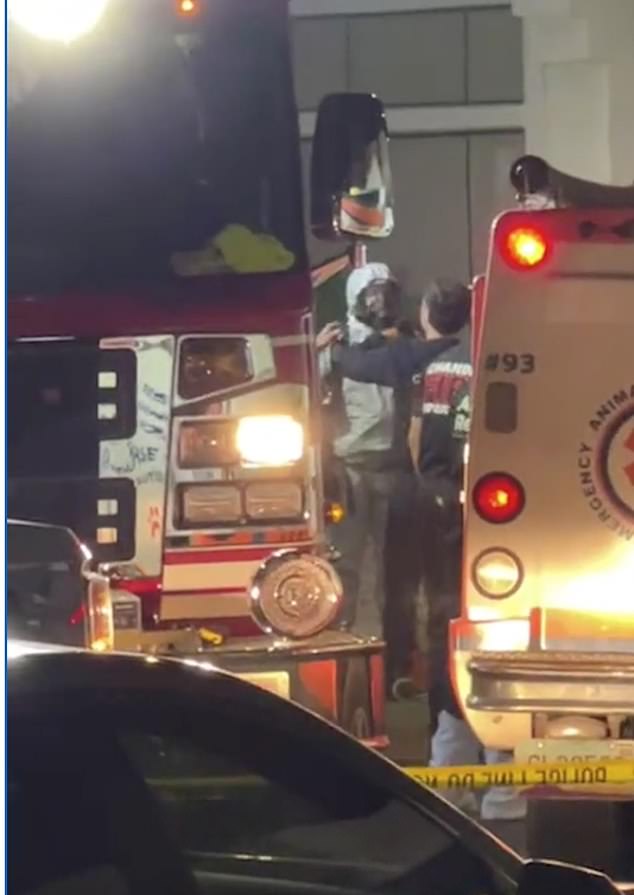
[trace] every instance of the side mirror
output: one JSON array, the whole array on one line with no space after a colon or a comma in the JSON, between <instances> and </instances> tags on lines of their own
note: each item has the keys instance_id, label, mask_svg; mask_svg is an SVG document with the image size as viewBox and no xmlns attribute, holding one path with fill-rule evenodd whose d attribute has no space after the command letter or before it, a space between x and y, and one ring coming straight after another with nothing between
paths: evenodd
<instances>
[{"instance_id":1,"label":"side mirror","mask_svg":"<svg viewBox=\"0 0 634 895\"><path fill-rule=\"evenodd\" d=\"M597 871L552 861L529 861L524 866L521 872L517 891L517 895L617 895L618 890L608 877Z\"/></svg>"},{"instance_id":2,"label":"side mirror","mask_svg":"<svg viewBox=\"0 0 634 895\"><path fill-rule=\"evenodd\" d=\"M394 226L392 182L388 148L389 139L383 105L375 96L367 94L342 94L330 94L320 104L313 143L311 171L311 228L317 239L336 240L346 236L356 239L372 239L385 238L391 234Z\"/></svg>"}]
</instances>

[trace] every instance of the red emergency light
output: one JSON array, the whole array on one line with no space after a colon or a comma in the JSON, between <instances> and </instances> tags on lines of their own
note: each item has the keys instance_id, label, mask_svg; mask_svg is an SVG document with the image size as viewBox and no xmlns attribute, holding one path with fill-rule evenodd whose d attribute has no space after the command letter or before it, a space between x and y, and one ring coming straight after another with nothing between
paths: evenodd
<instances>
[{"instance_id":1,"label":"red emergency light","mask_svg":"<svg viewBox=\"0 0 634 895\"><path fill-rule=\"evenodd\" d=\"M525 492L519 481L509 474L505 473L492 473L484 476L478 480L473 489L473 503L477 513L484 521L494 524L502 524L510 522L517 518L523 510L525 503Z\"/></svg>"},{"instance_id":2,"label":"red emergency light","mask_svg":"<svg viewBox=\"0 0 634 895\"><path fill-rule=\"evenodd\" d=\"M534 269L542 264L548 257L550 250L550 242L543 232L536 228L523 226L513 228L506 233L502 242L502 252L506 261L513 267L520 270Z\"/></svg>"}]
</instances>

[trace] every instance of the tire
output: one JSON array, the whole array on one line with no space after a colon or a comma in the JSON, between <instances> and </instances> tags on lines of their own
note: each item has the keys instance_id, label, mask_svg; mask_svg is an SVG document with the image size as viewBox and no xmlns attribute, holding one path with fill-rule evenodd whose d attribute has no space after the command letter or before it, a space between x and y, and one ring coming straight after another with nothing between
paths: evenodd
<instances>
[{"instance_id":1,"label":"tire","mask_svg":"<svg viewBox=\"0 0 634 895\"><path fill-rule=\"evenodd\" d=\"M632 868L632 844L631 840L633 803L596 800L568 800L534 799L528 801L527 828L527 850L531 858L552 859L574 864L578 864L602 871L615 878L627 878Z\"/></svg>"},{"instance_id":2,"label":"tire","mask_svg":"<svg viewBox=\"0 0 634 895\"><path fill-rule=\"evenodd\" d=\"M372 737L373 732L368 665L365 658L355 658L349 660L346 668L341 700L340 726L348 733L360 740L365 740Z\"/></svg>"}]
</instances>

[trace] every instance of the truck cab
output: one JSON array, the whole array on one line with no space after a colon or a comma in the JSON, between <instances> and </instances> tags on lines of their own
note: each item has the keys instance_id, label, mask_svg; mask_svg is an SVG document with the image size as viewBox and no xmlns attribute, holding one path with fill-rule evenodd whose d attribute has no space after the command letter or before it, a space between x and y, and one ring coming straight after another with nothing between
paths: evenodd
<instances>
[{"instance_id":1,"label":"truck cab","mask_svg":"<svg viewBox=\"0 0 634 895\"><path fill-rule=\"evenodd\" d=\"M213 661L313 709L374 745L384 744L382 643L337 629L343 593L326 540L311 283L304 226L298 119L292 77L287 0L137 0L65 5L59 17L45 5L16 0L9 11L8 194L8 504L13 516L71 528L88 547L112 585L117 648L193 655ZM313 151L313 226L316 233L343 241L388 235L393 224L385 120L380 102L369 94L326 97L318 118ZM372 227L349 220L351 199L371 214Z\"/></svg>"}]
</instances>

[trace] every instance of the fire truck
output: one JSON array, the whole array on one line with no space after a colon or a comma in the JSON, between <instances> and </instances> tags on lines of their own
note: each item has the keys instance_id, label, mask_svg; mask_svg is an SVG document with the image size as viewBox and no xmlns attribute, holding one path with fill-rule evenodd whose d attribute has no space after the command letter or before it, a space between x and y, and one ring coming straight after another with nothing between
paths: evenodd
<instances>
[{"instance_id":1,"label":"fire truck","mask_svg":"<svg viewBox=\"0 0 634 895\"><path fill-rule=\"evenodd\" d=\"M519 763L577 762L580 767L605 760L634 757L634 354L634 188L603 186L566 176L535 157L524 157L513 166L511 178L522 207L502 214L493 224L486 275L474 284L474 366L473 407L467 464L463 599L462 616L452 624L451 670L457 695L477 738L489 748L513 751ZM584 771L576 787L561 789L555 773L527 804L530 854L572 860L630 874L633 867L634 787L601 788Z\"/></svg>"},{"instance_id":2,"label":"fire truck","mask_svg":"<svg viewBox=\"0 0 634 895\"><path fill-rule=\"evenodd\" d=\"M298 124L292 84L286 0L90 0L38 3L12 2L9 23L8 146L9 510L14 518L69 527L89 548L112 585L117 649L175 652L214 662L315 710L373 745L384 745L382 643L337 629L341 585L326 544L310 282L302 211ZM370 95L334 95L325 100L318 118L312 161L313 224L316 234L354 242L388 235L393 222L386 131L381 103ZM373 226L346 223L354 203L369 210Z\"/></svg>"}]
</instances>

